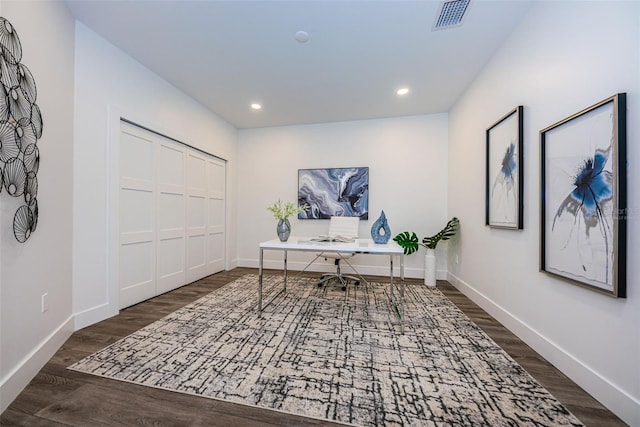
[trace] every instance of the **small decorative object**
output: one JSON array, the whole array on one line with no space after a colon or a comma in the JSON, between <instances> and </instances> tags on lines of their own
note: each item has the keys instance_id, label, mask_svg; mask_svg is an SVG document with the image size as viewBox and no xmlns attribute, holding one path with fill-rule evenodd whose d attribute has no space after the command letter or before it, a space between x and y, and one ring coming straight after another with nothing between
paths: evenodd
<instances>
[{"instance_id":1,"label":"small decorative object","mask_svg":"<svg viewBox=\"0 0 640 427\"><path fill-rule=\"evenodd\" d=\"M279 239L283 242L287 241L291 232L291 225L288 219L291 216L306 211L310 207L306 204L297 206L292 202L283 202L279 199L267 208L278 222L276 229Z\"/></svg>"},{"instance_id":2,"label":"small decorative object","mask_svg":"<svg viewBox=\"0 0 640 427\"><path fill-rule=\"evenodd\" d=\"M18 242L25 243L36 229L38 217L37 193L38 189L37 173L39 166L39 153L36 143L42 137L43 123L41 112L36 102L37 93L35 81L29 69L20 62L22 58L22 45L15 29L7 19L0 17L0 60L2 64L0 76L0 194L5 190L8 196L21 197L25 203L16 210L13 221L14 236Z\"/></svg>"},{"instance_id":3,"label":"small decorative object","mask_svg":"<svg viewBox=\"0 0 640 427\"><path fill-rule=\"evenodd\" d=\"M417 251L420 245L428 249L425 257L425 274L424 283L428 286L436 286L436 261L435 250L438 243L449 239L456 234L459 227L459 221L457 217L453 217L440 232L430 237L426 237L420 242L415 232L402 232L392 239L402 247L405 254L409 255Z\"/></svg>"},{"instance_id":4,"label":"small decorative object","mask_svg":"<svg viewBox=\"0 0 640 427\"><path fill-rule=\"evenodd\" d=\"M523 223L523 106L518 106L486 130L486 215L485 224L491 227L513 229L523 229Z\"/></svg>"},{"instance_id":5,"label":"small decorative object","mask_svg":"<svg viewBox=\"0 0 640 427\"><path fill-rule=\"evenodd\" d=\"M541 155L541 241L540 270L573 283L615 297L626 297L626 191L627 187L626 176L626 93L619 93L573 115L540 131Z\"/></svg>"},{"instance_id":6,"label":"small decorative object","mask_svg":"<svg viewBox=\"0 0 640 427\"><path fill-rule=\"evenodd\" d=\"M287 241L290 235L291 231L291 225L288 219L282 219L278 220L276 231L280 241L285 242Z\"/></svg>"},{"instance_id":7,"label":"small decorative object","mask_svg":"<svg viewBox=\"0 0 640 427\"><path fill-rule=\"evenodd\" d=\"M371 230L371 234L373 241L377 244L386 244L389 240L391 235L391 231L388 224L384 210L379 217L373 224Z\"/></svg>"},{"instance_id":8,"label":"small decorative object","mask_svg":"<svg viewBox=\"0 0 640 427\"><path fill-rule=\"evenodd\" d=\"M358 217L362 220L368 220L368 201L369 167L353 167L351 168L304 169L298 170L298 196L299 204L306 204L310 206L308 212L300 212L297 219L328 219L333 216Z\"/></svg>"}]
</instances>

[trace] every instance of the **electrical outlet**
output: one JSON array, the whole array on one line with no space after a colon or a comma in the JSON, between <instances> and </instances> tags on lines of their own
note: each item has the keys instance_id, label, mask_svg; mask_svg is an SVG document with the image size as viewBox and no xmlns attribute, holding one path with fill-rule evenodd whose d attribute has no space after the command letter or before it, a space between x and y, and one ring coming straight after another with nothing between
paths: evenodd
<instances>
[{"instance_id":1,"label":"electrical outlet","mask_svg":"<svg viewBox=\"0 0 640 427\"><path fill-rule=\"evenodd\" d=\"M44 293L41 297L41 309L42 313L45 313L49 308L48 297L48 293Z\"/></svg>"}]
</instances>

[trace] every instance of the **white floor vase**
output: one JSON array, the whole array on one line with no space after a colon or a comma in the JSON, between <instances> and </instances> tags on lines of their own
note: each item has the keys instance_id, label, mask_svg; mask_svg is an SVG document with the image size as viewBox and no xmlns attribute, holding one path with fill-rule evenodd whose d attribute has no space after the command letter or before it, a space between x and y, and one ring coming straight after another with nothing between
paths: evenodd
<instances>
[{"instance_id":1,"label":"white floor vase","mask_svg":"<svg viewBox=\"0 0 640 427\"><path fill-rule=\"evenodd\" d=\"M436 257L434 249L428 249L425 257L424 285L433 287L436 286Z\"/></svg>"}]
</instances>

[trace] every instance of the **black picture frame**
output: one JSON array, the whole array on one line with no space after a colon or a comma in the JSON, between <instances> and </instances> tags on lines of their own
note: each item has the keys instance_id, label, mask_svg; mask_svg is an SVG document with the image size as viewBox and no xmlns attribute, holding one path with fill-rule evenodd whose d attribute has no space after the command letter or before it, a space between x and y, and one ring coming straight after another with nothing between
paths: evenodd
<instances>
[{"instance_id":1,"label":"black picture frame","mask_svg":"<svg viewBox=\"0 0 640 427\"><path fill-rule=\"evenodd\" d=\"M523 229L523 191L524 187L523 160L523 142L524 136L523 121L523 106L517 106L489 127L486 131L486 198L485 225L496 228L519 230Z\"/></svg>"},{"instance_id":2,"label":"black picture frame","mask_svg":"<svg viewBox=\"0 0 640 427\"><path fill-rule=\"evenodd\" d=\"M613 297L626 298L626 231L627 197L626 152L627 135L626 128L626 93L618 93L552 125L540 131L541 175L540 270L555 277Z\"/></svg>"}]
</instances>

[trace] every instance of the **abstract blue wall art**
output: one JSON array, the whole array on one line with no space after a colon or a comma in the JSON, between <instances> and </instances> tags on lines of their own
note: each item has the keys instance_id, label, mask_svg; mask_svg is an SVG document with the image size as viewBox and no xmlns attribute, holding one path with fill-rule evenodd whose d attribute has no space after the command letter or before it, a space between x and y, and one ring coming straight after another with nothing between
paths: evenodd
<instances>
[{"instance_id":1,"label":"abstract blue wall art","mask_svg":"<svg viewBox=\"0 0 640 427\"><path fill-rule=\"evenodd\" d=\"M341 216L358 217L364 220L368 220L369 172L369 167L355 167L349 168L303 169L298 170L298 205L308 204L310 208L306 211L299 213L298 219L327 219L333 216Z\"/></svg>"},{"instance_id":2,"label":"abstract blue wall art","mask_svg":"<svg viewBox=\"0 0 640 427\"><path fill-rule=\"evenodd\" d=\"M522 201L523 183L522 165L523 137L523 106L518 106L491 126L486 132L486 205L485 224L491 227L514 229L523 229L523 205Z\"/></svg>"},{"instance_id":3,"label":"abstract blue wall art","mask_svg":"<svg viewBox=\"0 0 640 427\"><path fill-rule=\"evenodd\" d=\"M542 200L541 243L541 270L579 284L616 297L626 297L626 177L626 94L618 94L572 116L541 131Z\"/></svg>"}]
</instances>

